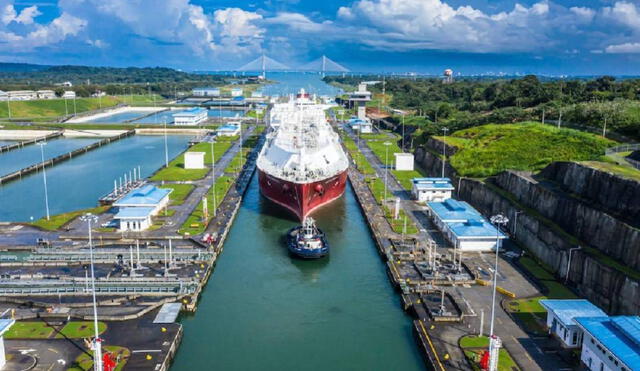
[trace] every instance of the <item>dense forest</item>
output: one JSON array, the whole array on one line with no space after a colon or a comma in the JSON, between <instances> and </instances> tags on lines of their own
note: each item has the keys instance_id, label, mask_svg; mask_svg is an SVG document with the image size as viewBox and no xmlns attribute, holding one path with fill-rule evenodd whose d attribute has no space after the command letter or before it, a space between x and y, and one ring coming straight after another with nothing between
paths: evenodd
<instances>
[{"instance_id":1,"label":"dense forest","mask_svg":"<svg viewBox=\"0 0 640 371\"><path fill-rule=\"evenodd\" d=\"M606 121L607 130L640 139L640 79L618 79L608 76L591 79L550 79L542 81L536 76L530 75L522 78L506 79L462 79L446 84L439 78L388 78L385 82L385 91L392 97L388 104L394 108L410 110L413 114L405 120L412 128L429 135L439 133L444 126L456 130L488 123L509 123L522 121L559 120L563 126L587 126L593 131L602 132ZM327 76L324 81L342 86L355 86L361 81L379 80L379 76ZM377 94L382 91L382 82L369 88Z\"/></svg>"},{"instance_id":2,"label":"dense forest","mask_svg":"<svg viewBox=\"0 0 640 371\"><path fill-rule=\"evenodd\" d=\"M197 86L210 85L220 85L228 82L229 76L187 73L169 68L156 67L152 68L137 68L133 67L125 68L74 66L43 66L23 64L0 63L0 90L45 89L52 89L61 90L60 84L68 81L73 84L72 89L80 96L89 96L99 90L111 95L130 93L136 94L152 92L171 97L177 91L187 91Z\"/></svg>"}]
</instances>

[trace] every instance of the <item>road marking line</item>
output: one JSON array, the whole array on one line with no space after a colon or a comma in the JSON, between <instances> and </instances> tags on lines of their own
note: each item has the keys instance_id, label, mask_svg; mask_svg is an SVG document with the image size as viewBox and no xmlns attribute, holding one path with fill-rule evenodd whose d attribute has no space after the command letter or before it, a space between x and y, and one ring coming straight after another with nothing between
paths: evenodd
<instances>
[{"instance_id":1,"label":"road marking line","mask_svg":"<svg viewBox=\"0 0 640 371\"><path fill-rule=\"evenodd\" d=\"M60 353L56 350L52 348L48 348L47 350L49 350L49 351L57 354Z\"/></svg>"}]
</instances>

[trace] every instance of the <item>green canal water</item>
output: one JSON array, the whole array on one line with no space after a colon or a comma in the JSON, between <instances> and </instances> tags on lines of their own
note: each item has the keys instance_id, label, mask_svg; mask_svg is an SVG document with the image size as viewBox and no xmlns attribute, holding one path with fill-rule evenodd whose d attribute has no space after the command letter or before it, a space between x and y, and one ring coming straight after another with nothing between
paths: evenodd
<instances>
[{"instance_id":1,"label":"green canal water","mask_svg":"<svg viewBox=\"0 0 640 371\"><path fill-rule=\"evenodd\" d=\"M352 189L348 188L345 196L314 214L318 224L327 234L331 247L330 256L322 260L302 261L289 256L282 240L283 234L297 223L275 206L260 196L255 176L227 239L224 251L202 295L197 312L180 318L186 332L171 370L423 370L423 364L412 336L411 320L401 309L399 297L390 284Z\"/></svg>"}]
</instances>

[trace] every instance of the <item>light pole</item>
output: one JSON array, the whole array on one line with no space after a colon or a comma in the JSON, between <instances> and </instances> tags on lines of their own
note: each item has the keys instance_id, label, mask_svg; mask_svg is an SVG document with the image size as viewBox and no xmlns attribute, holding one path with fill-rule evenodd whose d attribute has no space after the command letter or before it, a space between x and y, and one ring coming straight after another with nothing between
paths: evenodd
<instances>
[{"instance_id":1,"label":"light pole","mask_svg":"<svg viewBox=\"0 0 640 371\"><path fill-rule=\"evenodd\" d=\"M387 196L387 183L388 163L388 147L392 144L388 141L383 143L385 147L385 165L384 184L384 192L383 205L386 200Z\"/></svg>"},{"instance_id":2,"label":"light pole","mask_svg":"<svg viewBox=\"0 0 640 371\"><path fill-rule=\"evenodd\" d=\"M402 150L404 153L405 149L405 112L403 112L402 115Z\"/></svg>"},{"instance_id":3,"label":"light pole","mask_svg":"<svg viewBox=\"0 0 640 371\"><path fill-rule=\"evenodd\" d=\"M443 151L442 170L442 178L446 177L445 176L445 172L446 154L446 135L449 129L445 127L443 129L442 127L443 133Z\"/></svg>"},{"instance_id":4,"label":"light pole","mask_svg":"<svg viewBox=\"0 0 640 371\"><path fill-rule=\"evenodd\" d=\"M168 167L168 153L167 134L167 127L166 118L163 118L164 128L164 138L165 156L165 167Z\"/></svg>"},{"instance_id":5,"label":"light pole","mask_svg":"<svg viewBox=\"0 0 640 371\"><path fill-rule=\"evenodd\" d=\"M80 220L87 222L89 240L90 258L90 265L92 289L93 312L94 318L94 333L95 335L93 343L94 355L94 371L103 371L102 361L101 346L102 339L99 338L98 321L97 312L95 283L94 262L93 257L92 234L91 223L97 223L98 217L90 213L88 213L80 217Z\"/></svg>"},{"instance_id":6,"label":"light pole","mask_svg":"<svg viewBox=\"0 0 640 371\"><path fill-rule=\"evenodd\" d=\"M215 166L214 145L214 139L215 138L211 137L211 150L212 172L212 178L213 208L213 215L215 218L216 214L217 205L216 194L215 171Z\"/></svg>"},{"instance_id":7,"label":"light pole","mask_svg":"<svg viewBox=\"0 0 640 371\"><path fill-rule=\"evenodd\" d=\"M490 343L489 347L490 355L490 360L489 371L493 371L497 370L499 354L499 350L501 343L499 338L495 335L494 331L495 309L496 294L497 288L498 264L499 260L500 234L500 226L504 226L509 222L508 218L498 213L490 218L491 223L495 225L496 231L495 266L494 271L492 301L490 329Z\"/></svg>"},{"instance_id":8,"label":"light pole","mask_svg":"<svg viewBox=\"0 0 640 371\"><path fill-rule=\"evenodd\" d=\"M43 175L44 190L45 196L46 218L48 220L50 220L50 215L48 197L47 179L46 176L46 167L44 161L44 146L48 143L44 142L39 142L38 145L40 146L41 152L42 167Z\"/></svg>"}]
</instances>

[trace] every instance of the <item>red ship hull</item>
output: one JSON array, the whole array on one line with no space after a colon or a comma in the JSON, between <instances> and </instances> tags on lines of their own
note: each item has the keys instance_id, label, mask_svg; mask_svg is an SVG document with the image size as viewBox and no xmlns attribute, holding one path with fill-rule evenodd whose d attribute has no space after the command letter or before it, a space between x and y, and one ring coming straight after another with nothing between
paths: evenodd
<instances>
[{"instance_id":1,"label":"red ship hull","mask_svg":"<svg viewBox=\"0 0 640 371\"><path fill-rule=\"evenodd\" d=\"M316 182L300 184L284 180L268 174L259 169L259 184L261 192L264 196L273 202L287 209L293 213L302 221L308 215L316 209L340 197L344 192L346 186L347 176L347 172L345 171L332 177Z\"/></svg>"}]
</instances>

